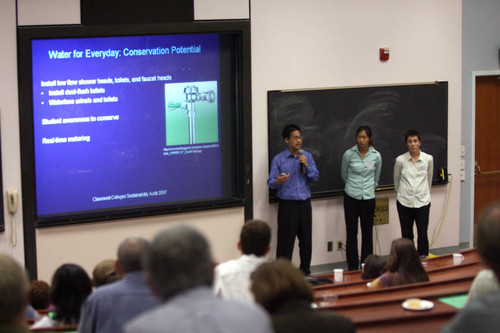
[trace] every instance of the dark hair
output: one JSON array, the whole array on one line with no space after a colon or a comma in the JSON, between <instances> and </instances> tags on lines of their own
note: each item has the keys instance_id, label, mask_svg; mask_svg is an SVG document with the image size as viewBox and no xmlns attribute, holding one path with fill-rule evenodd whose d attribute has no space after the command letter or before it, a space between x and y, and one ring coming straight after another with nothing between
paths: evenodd
<instances>
[{"instance_id":1,"label":"dark hair","mask_svg":"<svg viewBox=\"0 0 500 333\"><path fill-rule=\"evenodd\" d=\"M361 126L357 129L355 137L357 138L357 137L359 133L364 131L369 138L370 139L370 143L368 144L372 145L372 131L370 127L365 125Z\"/></svg>"},{"instance_id":2,"label":"dark hair","mask_svg":"<svg viewBox=\"0 0 500 333\"><path fill-rule=\"evenodd\" d=\"M380 276L385 272L385 268L387 259L376 254L370 254L365 260L364 266L362 274L362 279L372 279L376 278Z\"/></svg>"},{"instance_id":3,"label":"dark hair","mask_svg":"<svg viewBox=\"0 0 500 333\"><path fill-rule=\"evenodd\" d=\"M477 248L478 252L485 261L488 266L494 271L498 278L500 275L500 207L500 201L491 204L484 209L480 214L478 219L477 236Z\"/></svg>"},{"instance_id":4,"label":"dark hair","mask_svg":"<svg viewBox=\"0 0 500 333\"><path fill-rule=\"evenodd\" d=\"M398 238L393 241L391 245L391 251L386 263L386 270L390 272L392 285L401 285L422 282L429 281L428 275L422 265L417 251L412 241L406 238Z\"/></svg>"},{"instance_id":5,"label":"dark hair","mask_svg":"<svg viewBox=\"0 0 500 333\"><path fill-rule=\"evenodd\" d=\"M194 229L186 226L178 226L162 231L156 235L147 253L146 260L146 265L152 290L164 301L175 295L184 291L200 286L204 286L211 287L213 280L213 265L210 252L209 244L203 235Z\"/></svg>"},{"instance_id":6,"label":"dark hair","mask_svg":"<svg viewBox=\"0 0 500 333\"><path fill-rule=\"evenodd\" d=\"M120 244L117 255L119 264L121 269L124 274L136 271L140 271L143 269L143 265L144 257L150 244L146 239L139 237L130 237L125 240Z\"/></svg>"},{"instance_id":7,"label":"dark hair","mask_svg":"<svg viewBox=\"0 0 500 333\"><path fill-rule=\"evenodd\" d=\"M260 220L250 220L245 223L242 229L240 235L240 241L242 253L247 255L252 254L261 257L265 255L269 247L271 236L271 231L267 223Z\"/></svg>"},{"instance_id":8,"label":"dark hair","mask_svg":"<svg viewBox=\"0 0 500 333\"><path fill-rule=\"evenodd\" d=\"M94 287L98 287L104 285L114 282L122 278L116 269L116 264L115 260L111 259L107 259L100 262L94 267L92 274L92 282Z\"/></svg>"},{"instance_id":9,"label":"dark hair","mask_svg":"<svg viewBox=\"0 0 500 333\"><path fill-rule=\"evenodd\" d=\"M64 264L57 269L52 279L50 297L51 303L56 307L56 316L53 318L60 321L64 324L77 324L80 317L80 308L92 290L92 284L90 278L82 267L74 264Z\"/></svg>"},{"instance_id":10,"label":"dark hair","mask_svg":"<svg viewBox=\"0 0 500 333\"><path fill-rule=\"evenodd\" d=\"M285 139L288 138L289 139L292 132L297 131L301 132L301 130L297 125L291 124L289 124L285 126L282 132L282 136L284 140Z\"/></svg>"},{"instance_id":11,"label":"dark hair","mask_svg":"<svg viewBox=\"0 0 500 333\"><path fill-rule=\"evenodd\" d=\"M30 285L30 289L28 293L28 298L31 305L35 310L39 310L48 308L50 303L50 287L48 283L44 281L38 280L33 280Z\"/></svg>"},{"instance_id":12,"label":"dark hair","mask_svg":"<svg viewBox=\"0 0 500 333\"><path fill-rule=\"evenodd\" d=\"M251 275L252 279L251 289L254 295L256 302L263 306L268 312L272 313L283 303L291 299L296 299L305 300L310 303L314 301L314 297L310 286L301 270L292 265L288 259L280 258L273 262L265 263L259 266Z\"/></svg>"},{"instance_id":13,"label":"dark hair","mask_svg":"<svg viewBox=\"0 0 500 333\"><path fill-rule=\"evenodd\" d=\"M407 141L409 136L410 137L415 136L417 137L419 141L421 141L420 134L415 130L411 129L407 131L406 132L404 136L405 136L405 144Z\"/></svg>"}]
</instances>

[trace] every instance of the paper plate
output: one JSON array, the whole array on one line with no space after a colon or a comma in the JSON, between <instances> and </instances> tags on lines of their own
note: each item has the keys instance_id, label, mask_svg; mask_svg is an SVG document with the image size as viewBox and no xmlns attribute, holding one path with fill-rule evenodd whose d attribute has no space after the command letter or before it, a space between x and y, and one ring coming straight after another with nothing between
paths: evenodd
<instances>
[{"instance_id":1,"label":"paper plate","mask_svg":"<svg viewBox=\"0 0 500 333\"><path fill-rule=\"evenodd\" d=\"M424 300L420 300L420 305L418 308L414 307L410 307L408 303L408 300L406 300L406 301L402 303L402 307L406 310L415 311L423 311L432 309L434 307L434 303L430 301Z\"/></svg>"}]
</instances>

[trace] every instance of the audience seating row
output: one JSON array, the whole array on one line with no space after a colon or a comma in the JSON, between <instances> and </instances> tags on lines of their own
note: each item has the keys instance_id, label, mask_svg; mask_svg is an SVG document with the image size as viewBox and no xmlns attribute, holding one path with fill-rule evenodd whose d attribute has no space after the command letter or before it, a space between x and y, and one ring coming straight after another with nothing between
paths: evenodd
<instances>
[{"instance_id":1,"label":"audience seating row","mask_svg":"<svg viewBox=\"0 0 500 333\"><path fill-rule=\"evenodd\" d=\"M347 279L343 282L318 286L314 288L314 292L318 308L334 311L349 317L355 324L358 332L406 332L415 331L438 332L460 309L438 301L440 297L466 294L476 274L484 267L475 249L460 252L464 255L463 263L454 266L452 254L427 259L425 267L430 279L429 282L419 283L376 290L368 290L366 284L370 280L361 280L361 271L346 272ZM408 311L402 308L402 303L409 298L419 298L432 301L435 305L430 311Z\"/></svg>"}]
</instances>

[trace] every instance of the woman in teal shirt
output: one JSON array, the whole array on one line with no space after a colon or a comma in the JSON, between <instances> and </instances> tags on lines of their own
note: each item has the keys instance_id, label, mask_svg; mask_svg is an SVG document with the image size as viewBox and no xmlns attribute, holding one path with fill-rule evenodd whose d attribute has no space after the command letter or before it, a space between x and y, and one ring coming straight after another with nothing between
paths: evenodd
<instances>
[{"instance_id":1,"label":"woman in teal shirt","mask_svg":"<svg viewBox=\"0 0 500 333\"><path fill-rule=\"evenodd\" d=\"M363 263L367 256L373 253L373 222L375 207L375 189L378 185L381 169L382 161L380 153L373 148L372 143L372 132L369 126L362 126L357 129L356 136L357 144L345 152L342 159L341 174L343 180L345 184L344 205L344 211L347 237L346 242L346 257L349 270L358 270L360 264L357 244L358 222L358 217L361 225L362 240L361 261Z\"/></svg>"}]
</instances>

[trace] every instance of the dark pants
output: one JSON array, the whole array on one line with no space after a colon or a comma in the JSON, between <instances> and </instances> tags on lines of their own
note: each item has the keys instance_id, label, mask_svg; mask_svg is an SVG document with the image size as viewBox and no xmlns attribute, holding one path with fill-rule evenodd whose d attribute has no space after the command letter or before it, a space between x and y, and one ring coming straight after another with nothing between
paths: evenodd
<instances>
[{"instance_id":1,"label":"dark pants","mask_svg":"<svg viewBox=\"0 0 500 333\"><path fill-rule=\"evenodd\" d=\"M276 257L283 257L291 260L294 248L295 238L297 237L299 241L300 262L300 268L306 275L310 274L310 266L312 251L312 213L310 199L304 201L286 200L280 200L278 214L278 227L277 248Z\"/></svg>"},{"instance_id":2,"label":"dark pants","mask_svg":"<svg viewBox=\"0 0 500 333\"><path fill-rule=\"evenodd\" d=\"M344 211L347 237L346 242L346 257L349 270L358 270L360 262L359 259L357 239L358 227L358 217L361 225L362 244L361 249L361 262L364 262L367 256L373 253L373 231L375 204L375 199L363 200L358 200L351 197L346 194L344 197Z\"/></svg>"},{"instance_id":3,"label":"dark pants","mask_svg":"<svg viewBox=\"0 0 500 333\"><path fill-rule=\"evenodd\" d=\"M429 248L429 244L428 240L427 231L429 222L430 202L428 205L418 208L410 208L403 205L398 201L397 204L397 209L399 217L401 227L402 237L407 238L413 241L414 237L413 230L413 223L415 222L417 227L418 241L417 239L418 254L428 256Z\"/></svg>"}]
</instances>

